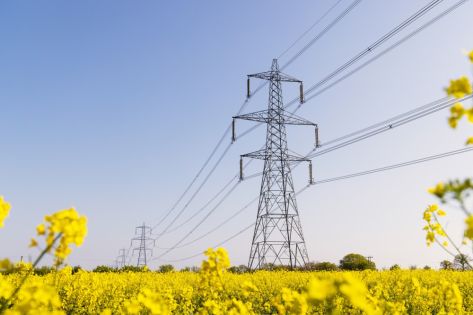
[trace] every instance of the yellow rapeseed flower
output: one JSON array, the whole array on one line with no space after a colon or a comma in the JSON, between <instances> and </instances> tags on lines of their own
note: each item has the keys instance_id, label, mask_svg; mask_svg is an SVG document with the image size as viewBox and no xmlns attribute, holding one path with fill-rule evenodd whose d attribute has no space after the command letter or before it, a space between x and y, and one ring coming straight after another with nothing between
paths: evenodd
<instances>
[{"instance_id":1,"label":"yellow rapeseed flower","mask_svg":"<svg viewBox=\"0 0 473 315\"><path fill-rule=\"evenodd\" d=\"M5 201L3 196L0 196L0 228L4 226L4 221L8 216L10 211L11 205L7 202Z\"/></svg>"},{"instance_id":2,"label":"yellow rapeseed flower","mask_svg":"<svg viewBox=\"0 0 473 315\"><path fill-rule=\"evenodd\" d=\"M461 118L465 113L465 109L462 103L460 102L456 102L450 109L451 114L453 115Z\"/></svg>"},{"instance_id":3,"label":"yellow rapeseed flower","mask_svg":"<svg viewBox=\"0 0 473 315\"><path fill-rule=\"evenodd\" d=\"M470 62L472 62L473 64L473 50L469 52L468 55Z\"/></svg>"},{"instance_id":4,"label":"yellow rapeseed flower","mask_svg":"<svg viewBox=\"0 0 473 315\"><path fill-rule=\"evenodd\" d=\"M471 240L473 240L473 215L470 215L465 219L466 227L464 234L465 237Z\"/></svg>"},{"instance_id":5,"label":"yellow rapeseed flower","mask_svg":"<svg viewBox=\"0 0 473 315\"><path fill-rule=\"evenodd\" d=\"M336 294L337 289L333 280L331 279L314 279L309 282L308 288L308 296L310 300L319 301L323 301L332 296Z\"/></svg>"},{"instance_id":6,"label":"yellow rapeseed flower","mask_svg":"<svg viewBox=\"0 0 473 315\"><path fill-rule=\"evenodd\" d=\"M447 95L452 96L456 98L461 98L466 95L472 93L472 86L468 77L464 76L463 76L458 79L454 80L450 80L450 84L449 87L445 88Z\"/></svg>"},{"instance_id":7,"label":"yellow rapeseed flower","mask_svg":"<svg viewBox=\"0 0 473 315\"><path fill-rule=\"evenodd\" d=\"M44 235L46 231L46 228L44 224L39 224L36 229L38 235Z\"/></svg>"},{"instance_id":8,"label":"yellow rapeseed flower","mask_svg":"<svg viewBox=\"0 0 473 315\"><path fill-rule=\"evenodd\" d=\"M443 198L446 192L446 188L444 183L440 182L434 187L429 188L428 191L429 193L434 195L438 197L439 198ZM435 206L436 208L436 205L432 205ZM436 210L435 208L434 212Z\"/></svg>"},{"instance_id":9,"label":"yellow rapeseed flower","mask_svg":"<svg viewBox=\"0 0 473 315\"><path fill-rule=\"evenodd\" d=\"M30 241L29 247L31 248L33 247L37 247L38 245L38 243L33 237Z\"/></svg>"},{"instance_id":10,"label":"yellow rapeseed flower","mask_svg":"<svg viewBox=\"0 0 473 315\"><path fill-rule=\"evenodd\" d=\"M57 265L61 264L71 252L70 245L74 244L77 246L81 246L87 233L87 218L84 216L80 216L74 208L61 210L51 215L45 216L45 223L38 225L36 229L38 237L44 235L46 239L46 243L48 251L52 250L57 240L59 243L54 249L55 261Z\"/></svg>"},{"instance_id":11,"label":"yellow rapeseed flower","mask_svg":"<svg viewBox=\"0 0 473 315\"><path fill-rule=\"evenodd\" d=\"M465 113L467 117L469 122L472 123L473 123L473 107L465 111Z\"/></svg>"},{"instance_id":12,"label":"yellow rapeseed flower","mask_svg":"<svg viewBox=\"0 0 473 315\"><path fill-rule=\"evenodd\" d=\"M469 137L466 142L466 145L470 145L473 144L473 137Z\"/></svg>"}]
</instances>

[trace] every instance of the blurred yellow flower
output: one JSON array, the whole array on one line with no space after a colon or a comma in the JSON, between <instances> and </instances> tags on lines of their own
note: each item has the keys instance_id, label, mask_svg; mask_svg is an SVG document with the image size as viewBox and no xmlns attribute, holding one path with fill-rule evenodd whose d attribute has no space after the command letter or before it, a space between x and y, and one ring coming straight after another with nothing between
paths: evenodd
<instances>
[{"instance_id":1,"label":"blurred yellow flower","mask_svg":"<svg viewBox=\"0 0 473 315\"><path fill-rule=\"evenodd\" d=\"M10 211L11 205L7 202L5 201L3 196L0 196L0 228L4 226L4 221L8 216Z\"/></svg>"},{"instance_id":2,"label":"blurred yellow flower","mask_svg":"<svg viewBox=\"0 0 473 315\"><path fill-rule=\"evenodd\" d=\"M432 187L428 189L428 192L438 197L439 198L443 198L446 192L446 188L444 183L440 182L434 187ZM438 206L436 205L433 205L429 206L429 211L431 211L432 212L437 210ZM432 210L431 207L437 207L436 209Z\"/></svg>"},{"instance_id":3,"label":"blurred yellow flower","mask_svg":"<svg viewBox=\"0 0 473 315\"><path fill-rule=\"evenodd\" d=\"M454 80L450 80L450 84L449 87L445 88L447 95L452 96L456 98L461 98L466 95L472 93L472 86L467 76L463 76L458 79Z\"/></svg>"},{"instance_id":4,"label":"blurred yellow flower","mask_svg":"<svg viewBox=\"0 0 473 315\"><path fill-rule=\"evenodd\" d=\"M465 219L466 227L464 234L465 237L471 240L473 240L473 215L470 215Z\"/></svg>"},{"instance_id":5,"label":"blurred yellow flower","mask_svg":"<svg viewBox=\"0 0 473 315\"><path fill-rule=\"evenodd\" d=\"M37 247L38 245L38 243L33 237L30 241L29 247L31 248L32 247Z\"/></svg>"},{"instance_id":6,"label":"blurred yellow flower","mask_svg":"<svg viewBox=\"0 0 473 315\"><path fill-rule=\"evenodd\" d=\"M331 279L314 279L309 282L308 289L308 296L310 300L319 301L323 301L329 297L335 295L337 290L334 281Z\"/></svg>"},{"instance_id":7,"label":"blurred yellow flower","mask_svg":"<svg viewBox=\"0 0 473 315\"><path fill-rule=\"evenodd\" d=\"M470 62L472 62L473 64L473 50L468 53L468 58L469 56Z\"/></svg>"},{"instance_id":8,"label":"blurred yellow flower","mask_svg":"<svg viewBox=\"0 0 473 315\"><path fill-rule=\"evenodd\" d=\"M51 215L45 216L46 224L41 224L36 227L37 235L40 236L45 235L46 239L46 248L48 252L52 250L57 240L59 243L54 249L55 261L56 265L60 265L71 252L70 245L74 244L77 246L81 246L87 233L87 218L84 216L80 216L74 208L61 210Z\"/></svg>"},{"instance_id":9,"label":"blurred yellow flower","mask_svg":"<svg viewBox=\"0 0 473 315\"><path fill-rule=\"evenodd\" d=\"M41 224L37 226L36 230L38 235L44 235L46 231L45 225L43 224Z\"/></svg>"}]
</instances>

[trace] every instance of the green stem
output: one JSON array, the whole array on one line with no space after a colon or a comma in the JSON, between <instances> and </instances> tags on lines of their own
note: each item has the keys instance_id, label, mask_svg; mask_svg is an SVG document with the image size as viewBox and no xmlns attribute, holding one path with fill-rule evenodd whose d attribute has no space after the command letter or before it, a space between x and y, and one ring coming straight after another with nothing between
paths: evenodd
<instances>
[{"instance_id":1,"label":"green stem","mask_svg":"<svg viewBox=\"0 0 473 315\"><path fill-rule=\"evenodd\" d=\"M434 212L433 215L437 223L440 224L441 227L443 232L445 233L445 236L449 241L455 249L460 255L464 255L460 250L459 248L454 242L448 234L440 223ZM467 264L470 268L471 269L473 269L473 268L467 260L466 262ZM442 248L446 249L443 244L440 244Z\"/></svg>"},{"instance_id":2,"label":"green stem","mask_svg":"<svg viewBox=\"0 0 473 315\"><path fill-rule=\"evenodd\" d=\"M11 295L1 307L0 310L0 314L3 314L4 312L7 308L10 302L16 297L18 293L25 283L30 274L31 273L26 273L20 282L20 284L16 287L14 291ZM54 239L52 243L45 248L40 254L34 262L32 266L32 271L36 267L46 253L48 253L53 247L56 242L62 235L62 233L59 233Z\"/></svg>"}]
</instances>

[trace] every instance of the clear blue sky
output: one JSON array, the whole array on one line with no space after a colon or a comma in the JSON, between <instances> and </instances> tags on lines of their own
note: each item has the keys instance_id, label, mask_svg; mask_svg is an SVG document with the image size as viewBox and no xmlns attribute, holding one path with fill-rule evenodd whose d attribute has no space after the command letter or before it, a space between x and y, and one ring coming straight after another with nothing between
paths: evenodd
<instances>
[{"instance_id":1,"label":"clear blue sky","mask_svg":"<svg viewBox=\"0 0 473 315\"><path fill-rule=\"evenodd\" d=\"M94 1L1 1L0 6L0 103L1 123L0 192L14 207L0 234L1 257L35 257L37 252L26 247L43 215L72 205L89 218L89 234L82 248L73 251L69 263L86 267L112 263L121 247L128 248L136 226L144 221L153 226L169 209L196 173L244 100L246 74L268 70L272 61L332 5L336 0L324 1ZM448 257L438 248L425 247L421 216L424 207L434 200L426 192L427 188L440 180L471 175L472 153L461 156L370 176L312 187L299 197L298 202L310 258L315 261L337 261L350 251L371 255L379 266L437 265ZM448 80L471 71L461 49L473 49L473 2L470 2L349 79L304 105L299 114L319 124L322 141L337 137L442 97ZM447 110L314 160L315 178L322 179L461 148L469 131L466 126L452 132L446 124ZM363 0L346 18L284 71L311 86L428 2ZM205 203L237 171L239 155L258 149L265 142L262 128L234 144L213 176L179 221L186 219ZM259 178L241 183L235 192L193 235L197 236L214 227L258 194ZM252 207L225 227L191 246L173 251L164 258L176 259L197 253L235 233L255 220L256 208ZM289 128L289 146L302 154L313 148L312 130L303 127ZM252 230L226 244L234 264L247 263ZM343 0L339 7L282 59L282 64L351 2ZM462 216L455 209L449 211L448 226L457 240L461 238ZM159 239L158 247L170 246L196 223L200 215L184 228ZM245 112L262 109L266 106L267 90L254 97ZM303 187L307 180L306 168L299 168L294 174L296 189ZM284 98L289 101L297 94L296 86L284 86ZM425 21L455 1L446 1L421 21ZM176 264L180 266L199 264L201 257ZM247 173L261 171L262 163L254 162ZM237 127L241 131L250 127L250 123L240 122ZM163 252L156 247L155 256ZM152 266L164 263L156 260Z\"/></svg>"}]
</instances>

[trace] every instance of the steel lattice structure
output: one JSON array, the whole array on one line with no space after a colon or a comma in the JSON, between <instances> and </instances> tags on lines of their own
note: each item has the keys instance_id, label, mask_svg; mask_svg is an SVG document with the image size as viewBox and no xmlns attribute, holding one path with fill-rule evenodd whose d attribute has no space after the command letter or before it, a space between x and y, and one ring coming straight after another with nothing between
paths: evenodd
<instances>
[{"instance_id":1,"label":"steel lattice structure","mask_svg":"<svg viewBox=\"0 0 473 315\"><path fill-rule=\"evenodd\" d=\"M267 123L266 145L265 149L242 155L240 162L240 176L243 180L242 165L242 159L246 157L264 160L264 167L261 184L257 215L248 266L252 269L263 268L269 264L277 264L289 266L292 268L304 265L309 261L299 216L290 164L292 162L311 161L306 158L289 154L286 136L286 125L307 125L316 127L316 142L318 142L318 130L316 124L305 119L285 111L283 103L281 82L294 82L300 84L301 104L303 100L302 81L280 72L277 60L273 59L271 71L256 74L248 75L248 97L250 97L249 78L257 78L269 81L269 101L267 110L232 117L236 119L240 119ZM312 183L312 169L310 163L310 181ZM235 140L235 132L233 132L233 140Z\"/></svg>"},{"instance_id":2,"label":"steel lattice structure","mask_svg":"<svg viewBox=\"0 0 473 315\"><path fill-rule=\"evenodd\" d=\"M119 257L118 255L115 261L115 267L118 269L123 268L126 264L126 250L127 249L123 248L119 250Z\"/></svg>"},{"instance_id":3,"label":"steel lattice structure","mask_svg":"<svg viewBox=\"0 0 473 315\"><path fill-rule=\"evenodd\" d=\"M139 243L138 247L133 247L133 254L138 250L137 266L142 267L147 266L148 258L152 255L152 251L151 246L155 246L155 240L149 236L151 232L151 227L147 226L143 223L144 224L135 228L135 234L137 237L132 238L130 242L137 242Z\"/></svg>"}]
</instances>

